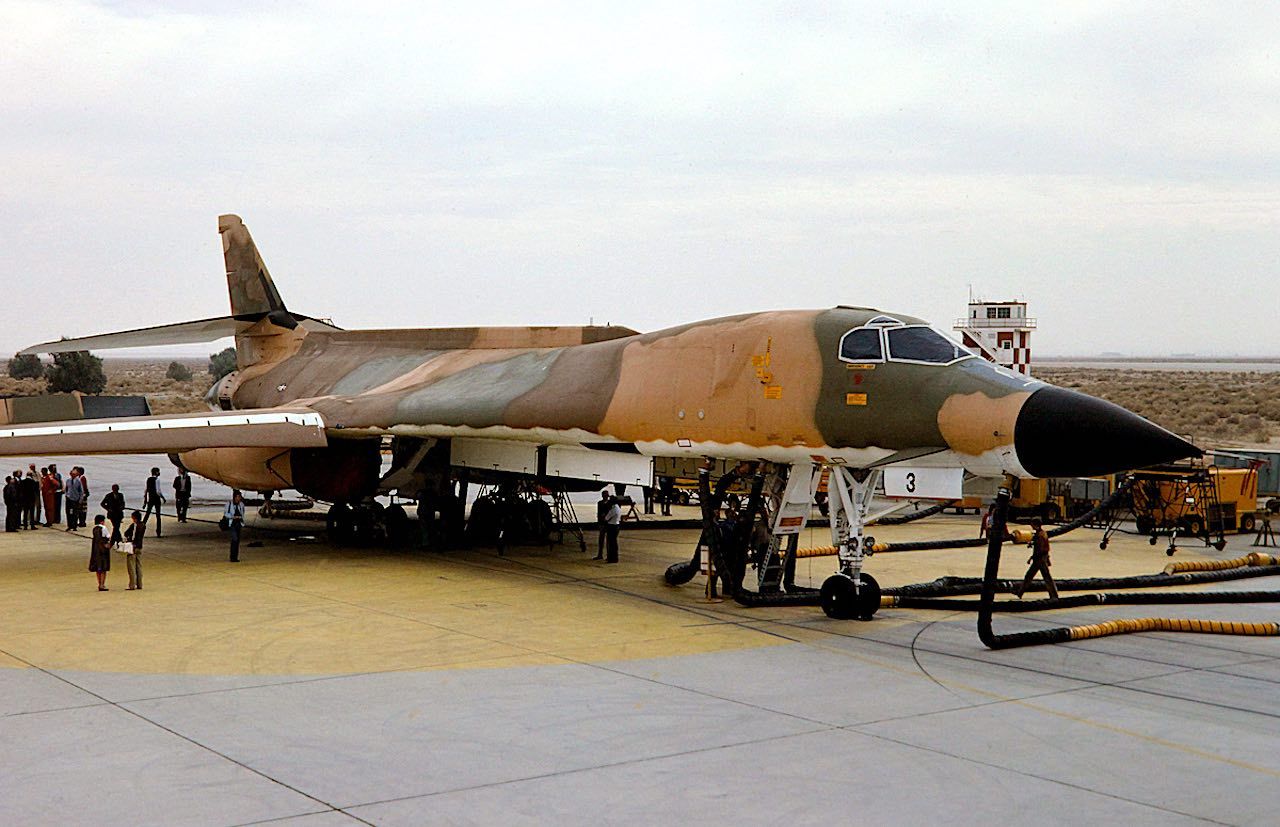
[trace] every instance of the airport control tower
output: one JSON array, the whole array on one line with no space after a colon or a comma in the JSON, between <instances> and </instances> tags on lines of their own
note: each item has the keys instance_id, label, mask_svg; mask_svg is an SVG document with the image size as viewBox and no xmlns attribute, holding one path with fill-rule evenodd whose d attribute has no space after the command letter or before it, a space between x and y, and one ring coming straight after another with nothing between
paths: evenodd
<instances>
[{"instance_id":1,"label":"airport control tower","mask_svg":"<svg viewBox=\"0 0 1280 827\"><path fill-rule=\"evenodd\" d=\"M956 320L954 329L961 334L964 344L990 361L1024 375L1030 375L1031 352L1030 341L1031 332L1036 328L1036 319L1027 317L1027 303L1019 301L1006 301L994 302L971 300L968 306L968 317Z\"/></svg>"}]
</instances>

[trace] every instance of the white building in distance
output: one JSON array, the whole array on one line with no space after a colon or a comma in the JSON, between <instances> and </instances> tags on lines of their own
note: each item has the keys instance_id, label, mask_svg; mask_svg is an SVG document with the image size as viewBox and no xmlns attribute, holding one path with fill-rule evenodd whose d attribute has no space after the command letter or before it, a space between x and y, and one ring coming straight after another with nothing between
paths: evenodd
<instances>
[{"instance_id":1,"label":"white building in distance","mask_svg":"<svg viewBox=\"0 0 1280 827\"><path fill-rule=\"evenodd\" d=\"M956 319L954 329L961 334L963 344L981 355L990 361L1024 375L1030 375L1031 353L1030 336L1036 325L1036 319L1027 317L1027 306L1025 302L1015 301L990 302L986 301L969 301L967 318Z\"/></svg>"}]
</instances>

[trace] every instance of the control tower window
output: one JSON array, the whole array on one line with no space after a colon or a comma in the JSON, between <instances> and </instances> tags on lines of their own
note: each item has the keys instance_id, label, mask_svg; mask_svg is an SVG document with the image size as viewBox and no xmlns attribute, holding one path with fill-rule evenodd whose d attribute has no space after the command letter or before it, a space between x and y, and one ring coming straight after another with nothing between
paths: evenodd
<instances>
[{"instance_id":1,"label":"control tower window","mask_svg":"<svg viewBox=\"0 0 1280 827\"><path fill-rule=\"evenodd\" d=\"M880 330L872 328L860 328L847 332L841 340L840 351L840 358L845 361L856 362L878 362L883 361L883 354Z\"/></svg>"},{"instance_id":2,"label":"control tower window","mask_svg":"<svg viewBox=\"0 0 1280 827\"><path fill-rule=\"evenodd\" d=\"M890 358L897 361L906 361L933 364L948 364L973 356L969 351L931 328L923 326L914 326L889 329L888 334Z\"/></svg>"}]
</instances>

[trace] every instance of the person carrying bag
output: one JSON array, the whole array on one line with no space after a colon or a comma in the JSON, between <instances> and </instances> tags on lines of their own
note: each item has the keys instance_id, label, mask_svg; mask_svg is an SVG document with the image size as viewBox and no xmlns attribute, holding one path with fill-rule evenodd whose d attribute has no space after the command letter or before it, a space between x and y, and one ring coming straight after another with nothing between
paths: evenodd
<instances>
[{"instance_id":1,"label":"person carrying bag","mask_svg":"<svg viewBox=\"0 0 1280 827\"><path fill-rule=\"evenodd\" d=\"M240 490L233 490L232 498L226 505L223 516L219 523L220 527L230 532L230 562L239 563L239 545L245 514L245 507Z\"/></svg>"},{"instance_id":2,"label":"person carrying bag","mask_svg":"<svg viewBox=\"0 0 1280 827\"><path fill-rule=\"evenodd\" d=\"M126 567L129 579L128 590L142 590L142 577L141 560L146 524L143 520L141 511L134 510L131 516L131 522L123 534L124 538L120 544L120 550L126 554Z\"/></svg>"}]
</instances>

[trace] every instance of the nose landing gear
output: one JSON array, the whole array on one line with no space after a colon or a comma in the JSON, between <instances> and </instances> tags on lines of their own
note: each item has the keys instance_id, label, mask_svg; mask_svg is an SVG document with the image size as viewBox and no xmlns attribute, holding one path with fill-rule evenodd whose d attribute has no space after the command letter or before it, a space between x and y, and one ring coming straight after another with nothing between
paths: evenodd
<instances>
[{"instance_id":1,"label":"nose landing gear","mask_svg":"<svg viewBox=\"0 0 1280 827\"><path fill-rule=\"evenodd\" d=\"M842 572L838 572L825 580L821 588L821 604L825 614L834 619L848 619L871 620L880 604L881 598L881 591L877 582L870 574L860 573L861 584L855 584L852 577Z\"/></svg>"},{"instance_id":2,"label":"nose landing gear","mask_svg":"<svg viewBox=\"0 0 1280 827\"><path fill-rule=\"evenodd\" d=\"M852 471L842 466L832 466L828 486L835 488L836 496L831 499L831 521L832 543L838 551L839 570L826 580L821 589L821 604L825 614L834 619L850 619L871 620L880 605L881 592L876 579L862 572L865 557L871 555L875 539L864 535L863 530L870 501L882 471Z\"/></svg>"}]
</instances>

